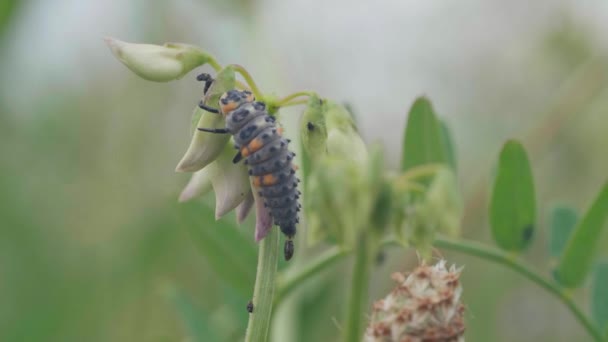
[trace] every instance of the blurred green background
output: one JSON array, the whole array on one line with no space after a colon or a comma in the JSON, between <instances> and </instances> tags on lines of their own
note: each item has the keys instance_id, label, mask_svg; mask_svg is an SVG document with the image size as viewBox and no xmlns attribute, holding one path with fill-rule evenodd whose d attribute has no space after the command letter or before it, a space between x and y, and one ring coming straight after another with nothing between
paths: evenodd
<instances>
[{"instance_id":1,"label":"blurred green background","mask_svg":"<svg viewBox=\"0 0 608 342\"><path fill-rule=\"evenodd\" d=\"M242 339L247 320L245 306L253 286L256 258L252 221L235 229L234 216L213 221L213 195L193 204L177 204L177 195L190 177L173 171L189 142L190 113L202 93L194 73L177 82L158 84L141 80L116 61L102 41L108 35L132 42L160 43L174 41L196 44L215 54L220 62L244 64L265 91L276 91L279 96L306 89L352 105L366 141L384 143L388 168L397 169L406 112L416 96L426 94L451 128L457 149L459 179L467 207L462 227L466 238L490 242L487 215L488 185L499 148L506 138L521 139L530 154L537 187L540 227L526 258L548 275L551 262L547 256L546 214L557 203L585 210L608 175L608 62L607 55L608 5L600 1L470 2L465 4L434 1L378 1L372 6L363 1L148 1L4 0L0 1L0 295L0 341L182 341L193 335L208 341ZM498 266L457 254L445 254L449 261L466 266L463 278L467 311L467 341L585 341L589 338L561 303L521 277ZM345 261L302 287L276 313L272 333L275 341L335 341L339 335L351 261ZM391 249L372 276L371 298L380 298L391 288L390 273L409 269L418 262L414 252ZM283 112L287 135L294 131L301 108ZM585 289L573 293L582 307L587 307ZM217 259L227 262L224 268L211 267ZM299 250L304 248L304 234L298 235ZM316 255L322 246L298 256ZM194 317L197 323L194 332L187 320Z\"/></svg>"}]
</instances>

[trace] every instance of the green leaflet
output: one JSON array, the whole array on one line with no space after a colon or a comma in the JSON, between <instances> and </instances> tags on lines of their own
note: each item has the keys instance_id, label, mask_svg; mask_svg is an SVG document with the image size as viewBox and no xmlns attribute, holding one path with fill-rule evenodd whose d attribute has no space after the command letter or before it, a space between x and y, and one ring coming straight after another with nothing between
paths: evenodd
<instances>
[{"instance_id":1,"label":"green leaflet","mask_svg":"<svg viewBox=\"0 0 608 342\"><path fill-rule=\"evenodd\" d=\"M429 100L424 97L420 97L415 101L410 110L405 131L405 136L403 144L401 167L402 172L416 166L431 163L449 163L448 154L445 149L447 145L443 135L441 125L436 116Z\"/></svg>"},{"instance_id":2,"label":"green leaflet","mask_svg":"<svg viewBox=\"0 0 608 342\"><path fill-rule=\"evenodd\" d=\"M175 287L170 285L166 292L168 299L173 305L192 340L196 342L212 341L221 341L216 330L216 327L210 324L210 315L206 312L197 308L187 294Z\"/></svg>"},{"instance_id":3,"label":"green leaflet","mask_svg":"<svg viewBox=\"0 0 608 342\"><path fill-rule=\"evenodd\" d=\"M606 182L597 197L591 206L577 226L569 240L558 266L554 274L557 280L565 287L571 288L580 286L591 269L592 264L598 248L602 228L608 215L608 182Z\"/></svg>"},{"instance_id":4,"label":"green leaflet","mask_svg":"<svg viewBox=\"0 0 608 342\"><path fill-rule=\"evenodd\" d=\"M608 260L603 260L605 261L597 263L594 271L593 278L591 298L591 308L592 316L596 323L600 331L608 331Z\"/></svg>"},{"instance_id":5,"label":"green leaflet","mask_svg":"<svg viewBox=\"0 0 608 342\"><path fill-rule=\"evenodd\" d=\"M526 152L519 142L512 140L505 143L500 153L496 178L494 183L490 206L490 221L493 237L497 244L503 249L511 251L521 251L528 245L533 235L535 226L536 208L533 176Z\"/></svg>"},{"instance_id":6,"label":"green leaflet","mask_svg":"<svg viewBox=\"0 0 608 342\"><path fill-rule=\"evenodd\" d=\"M251 296L251 290L255 280L257 253L253 241L253 231L250 240L246 238L230 220L215 220L214 210L196 201L192 201L179 204L178 211L180 217L183 221L183 226L187 227L194 241L195 245L218 276L222 278L242 295L246 297Z\"/></svg>"},{"instance_id":7,"label":"green leaflet","mask_svg":"<svg viewBox=\"0 0 608 342\"><path fill-rule=\"evenodd\" d=\"M578 214L573 208L560 206L561 207L556 207L551 211L550 218L550 237L549 248L551 257L556 258L560 257L578 221Z\"/></svg>"},{"instance_id":8,"label":"green leaflet","mask_svg":"<svg viewBox=\"0 0 608 342\"><path fill-rule=\"evenodd\" d=\"M441 128L441 134L443 145L444 150L446 154L446 159L450 167L456 172L457 166L456 157L454 149L454 146L451 133L447 124L444 120L439 120Z\"/></svg>"}]
</instances>

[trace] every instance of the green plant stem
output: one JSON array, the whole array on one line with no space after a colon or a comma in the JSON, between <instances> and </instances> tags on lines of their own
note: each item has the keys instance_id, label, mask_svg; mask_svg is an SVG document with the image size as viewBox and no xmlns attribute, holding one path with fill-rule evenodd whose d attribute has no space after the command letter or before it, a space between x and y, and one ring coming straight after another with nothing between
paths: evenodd
<instances>
[{"instance_id":1,"label":"green plant stem","mask_svg":"<svg viewBox=\"0 0 608 342\"><path fill-rule=\"evenodd\" d=\"M450 239L442 237L438 237L433 244L437 247L457 251L501 264L511 269L527 278L552 294L564 304L593 338L597 342L605 341L601 334L592 323L565 292L556 284L540 276L534 271L519 261L514 259L509 255L497 249L476 242Z\"/></svg>"},{"instance_id":2,"label":"green plant stem","mask_svg":"<svg viewBox=\"0 0 608 342\"><path fill-rule=\"evenodd\" d=\"M298 97L306 96L308 97L313 95L315 93L308 91L300 91L302 92L297 92L289 95L277 101L277 105L281 107L281 106L285 106L289 101L294 99Z\"/></svg>"},{"instance_id":3,"label":"green plant stem","mask_svg":"<svg viewBox=\"0 0 608 342\"><path fill-rule=\"evenodd\" d=\"M219 72L222 68L220 64L215 60L215 58L209 56L208 58L209 58L207 62L214 70L215 72Z\"/></svg>"},{"instance_id":4,"label":"green plant stem","mask_svg":"<svg viewBox=\"0 0 608 342\"><path fill-rule=\"evenodd\" d=\"M343 334L345 342L360 342L361 339L363 318L367 310L366 306L368 301L368 293L370 273L372 264L370 257L371 252L369 239L366 233L362 233L359 237L359 241L355 250L355 260L351 284L350 298L348 303L347 318L345 329Z\"/></svg>"},{"instance_id":5,"label":"green plant stem","mask_svg":"<svg viewBox=\"0 0 608 342\"><path fill-rule=\"evenodd\" d=\"M336 247L332 247L300 269L299 269L297 273L284 275L279 274L278 279L278 285L277 294L275 297L275 305L278 305L290 292L307 279L311 278L316 274L332 265L343 257L350 253L346 250Z\"/></svg>"},{"instance_id":6,"label":"green plant stem","mask_svg":"<svg viewBox=\"0 0 608 342\"><path fill-rule=\"evenodd\" d=\"M278 229L272 229L268 236L260 242L256 279L252 302L254 306L254 311L250 314L245 341L248 342L262 342L267 340L268 333L271 319L274 293L276 282L277 267L280 251L280 234Z\"/></svg>"},{"instance_id":7,"label":"green plant stem","mask_svg":"<svg viewBox=\"0 0 608 342\"><path fill-rule=\"evenodd\" d=\"M251 89L254 95L257 99L261 99L263 96L262 92L260 90L255 82L249 73L245 68L241 66L236 64L232 64L231 67L243 77Z\"/></svg>"},{"instance_id":8,"label":"green plant stem","mask_svg":"<svg viewBox=\"0 0 608 342\"><path fill-rule=\"evenodd\" d=\"M303 104L307 104L308 102L308 100L299 100L295 101L292 101L278 105L280 107L286 107L298 105Z\"/></svg>"}]
</instances>

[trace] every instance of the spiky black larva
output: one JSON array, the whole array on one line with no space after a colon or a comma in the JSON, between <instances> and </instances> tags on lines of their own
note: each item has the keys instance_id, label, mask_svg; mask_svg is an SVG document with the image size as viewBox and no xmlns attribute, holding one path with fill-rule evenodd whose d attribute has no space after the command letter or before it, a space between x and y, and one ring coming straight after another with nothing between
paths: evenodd
<instances>
[{"instance_id":1,"label":"spiky black larva","mask_svg":"<svg viewBox=\"0 0 608 342\"><path fill-rule=\"evenodd\" d=\"M234 136L235 148L239 151L235 159L237 163L242 157L249 168L249 173L253 183L264 203L269 209L274 222L286 236L284 251L285 260L289 260L293 255L294 250L292 238L296 235L296 225L299 221L300 205L298 201L300 194L297 188L299 180L295 174L295 167L292 161L296 154L288 150L289 140L282 137L282 129L276 126L275 118L269 115L263 102L248 101L251 96L250 92L234 90L228 92L222 96L220 107L224 109L229 108L226 112L222 111L226 120L226 131ZM234 104L231 108L228 104Z\"/></svg>"}]
</instances>

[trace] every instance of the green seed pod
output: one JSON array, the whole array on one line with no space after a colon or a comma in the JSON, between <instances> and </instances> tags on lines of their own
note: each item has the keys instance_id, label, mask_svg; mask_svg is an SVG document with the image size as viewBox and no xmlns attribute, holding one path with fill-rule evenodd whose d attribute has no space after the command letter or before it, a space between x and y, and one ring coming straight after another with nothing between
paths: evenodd
<instances>
[{"instance_id":1,"label":"green seed pod","mask_svg":"<svg viewBox=\"0 0 608 342\"><path fill-rule=\"evenodd\" d=\"M201 169L217 158L228 141L230 136L226 134L217 134L195 130L194 128L192 139L188 149L176 168L176 172L193 172ZM234 71L231 67L227 67L218 73L215 80L204 98L204 103L213 108L218 108L218 102L221 95L227 91L235 88L235 76ZM225 128L225 120L223 116L205 111L197 107L193 116L193 122L197 121L196 127L215 128Z\"/></svg>"},{"instance_id":2,"label":"green seed pod","mask_svg":"<svg viewBox=\"0 0 608 342\"><path fill-rule=\"evenodd\" d=\"M147 80L159 82L166 82L180 78L195 68L202 65L213 61L212 57L198 48L187 44L171 43L167 43L163 45L141 44L136 44L124 42L113 38L105 38L106 43L115 57L136 74L141 77Z\"/></svg>"}]
</instances>

